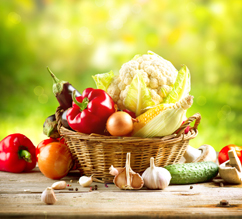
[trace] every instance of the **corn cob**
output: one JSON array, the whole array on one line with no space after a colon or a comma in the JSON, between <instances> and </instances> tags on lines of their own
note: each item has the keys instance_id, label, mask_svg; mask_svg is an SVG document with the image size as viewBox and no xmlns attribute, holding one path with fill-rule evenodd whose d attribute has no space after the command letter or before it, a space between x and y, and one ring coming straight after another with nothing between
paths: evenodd
<instances>
[{"instance_id":1,"label":"corn cob","mask_svg":"<svg viewBox=\"0 0 242 219\"><path fill-rule=\"evenodd\" d=\"M181 109L186 110L192 105L193 101L193 96L189 95L188 96L173 104L160 104L148 110L144 113L137 117L137 122L134 123L134 129L132 135L134 135L142 128L158 115L166 110L170 109L174 109L183 108Z\"/></svg>"}]
</instances>

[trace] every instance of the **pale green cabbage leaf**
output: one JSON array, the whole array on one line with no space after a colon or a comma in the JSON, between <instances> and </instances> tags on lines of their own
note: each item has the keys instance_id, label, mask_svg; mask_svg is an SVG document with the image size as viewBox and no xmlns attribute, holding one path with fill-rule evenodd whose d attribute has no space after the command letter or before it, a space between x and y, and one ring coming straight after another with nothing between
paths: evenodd
<instances>
[{"instance_id":1,"label":"pale green cabbage leaf","mask_svg":"<svg viewBox=\"0 0 242 219\"><path fill-rule=\"evenodd\" d=\"M181 99L189 94L191 87L190 76L190 72L186 65L183 65L181 69L179 71L176 80L172 89L163 102L164 103L174 103L178 102Z\"/></svg>"},{"instance_id":2,"label":"pale green cabbage leaf","mask_svg":"<svg viewBox=\"0 0 242 219\"><path fill-rule=\"evenodd\" d=\"M129 87L127 95L124 101L124 104L127 109L133 112L138 116L147 108L155 105L156 104L152 101L152 97L150 92L146 85L142 75L138 72L132 80L132 81Z\"/></svg>"},{"instance_id":3,"label":"pale green cabbage leaf","mask_svg":"<svg viewBox=\"0 0 242 219\"><path fill-rule=\"evenodd\" d=\"M169 108L163 111L155 117L143 127L132 136L138 137L149 138L156 137L160 137L170 135L176 131L181 125L184 117L187 111L182 108Z\"/></svg>"},{"instance_id":4,"label":"pale green cabbage leaf","mask_svg":"<svg viewBox=\"0 0 242 219\"><path fill-rule=\"evenodd\" d=\"M95 74L97 75L92 76L95 82L98 89L103 89L101 90L107 91L108 88L112 81L114 77L114 74L112 70L110 72L99 74Z\"/></svg>"}]
</instances>

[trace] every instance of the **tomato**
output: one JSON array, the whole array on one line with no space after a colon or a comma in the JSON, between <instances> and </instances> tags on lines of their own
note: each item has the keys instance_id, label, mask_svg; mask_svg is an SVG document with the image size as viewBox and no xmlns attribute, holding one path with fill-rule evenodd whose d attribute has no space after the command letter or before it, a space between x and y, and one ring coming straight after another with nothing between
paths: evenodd
<instances>
[{"instance_id":1,"label":"tomato","mask_svg":"<svg viewBox=\"0 0 242 219\"><path fill-rule=\"evenodd\" d=\"M222 148L219 153L218 156L218 160L219 164L221 164L228 160L229 160L228 151L232 149L235 149L237 155L241 163L242 163L242 148L241 146L233 145L235 144L232 144L228 145Z\"/></svg>"},{"instance_id":2,"label":"tomato","mask_svg":"<svg viewBox=\"0 0 242 219\"><path fill-rule=\"evenodd\" d=\"M187 126L185 130L184 129L184 134L187 134L189 132L190 128L190 126ZM179 128L175 133L178 134L176 133L180 133L178 132L182 129ZM185 121L182 122L182 123L183 124Z\"/></svg>"},{"instance_id":3,"label":"tomato","mask_svg":"<svg viewBox=\"0 0 242 219\"><path fill-rule=\"evenodd\" d=\"M127 113L131 116L131 117L135 119L136 117L135 113L127 109L124 109L126 110L122 110Z\"/></svg>"},{"instance_id":4,"label":"tomato","mask_svg":"<svg viewBox=\"0 0 242 219\"><path fill-rule=\"evenodd\" d=\"M38 157L38 165L41 172L47 177L53 179L60 179L68 174L68 173L71 169L73 165L73 162L71 153L68 147L60 142L51 142L41 149L39 154Z\"/></svg>"}]
</instances>

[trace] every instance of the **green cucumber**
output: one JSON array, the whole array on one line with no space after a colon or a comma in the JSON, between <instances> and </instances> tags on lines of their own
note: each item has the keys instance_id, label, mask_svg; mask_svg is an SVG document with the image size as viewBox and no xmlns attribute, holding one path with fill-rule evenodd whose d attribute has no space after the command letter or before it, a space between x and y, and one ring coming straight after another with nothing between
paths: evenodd
<instances>
[{"instance_id":1,"label":"green cucumber","mask_svg":"<svg viewBox=\"0 0 242 219\"><path fill-rule=\"evenodd\" d=\"M204 162L189 163L179 164L174 164L163 167L165 168L169 171L172 177L170 183L171 184L189 184L203 182L209 181L216 176L217 176L218 172L218 165L213 162L208 161Z\"/></svg>"}]
</instances>

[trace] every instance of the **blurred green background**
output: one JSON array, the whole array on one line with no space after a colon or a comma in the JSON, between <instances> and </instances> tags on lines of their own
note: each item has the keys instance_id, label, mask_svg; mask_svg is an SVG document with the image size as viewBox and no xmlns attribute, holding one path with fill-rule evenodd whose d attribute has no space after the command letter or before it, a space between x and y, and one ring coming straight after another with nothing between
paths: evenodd
<instances>
[{"instance_id":1,"label":"blurred green background","mask_svg":"<svg viewBox=\"0 0 242 219\"><path fill-rule=\"evenodd\" d=\"M138 54L143 54L150 50L172 62L178 70L185 63L190 70L192 78L192 86L191 93L194 97L194 103L187 113L188 117L198 112L203 116L198 129L199 133L195 139L190 141L190 145L197 147L203 144L210 144L218 151L227 144L232 144L242 145L241 131L242 127L242 31L242 0L229 1L225 0L179 0L175 1L167 0L125 0L121 1L89 0L56 1L50 0L2 0L0 4L0 106L0 140L9 134L17 132L23 133L37 145L42 139L46 138L42 133L42 127L46 117L54 113L58 104L52 92L52 79L46 69L48 65L58 78L68 81L81 92L88 87L96 87L91 75L112 70L117 72L123 63L128 61Z\"/></svg>"}]
</instances>

